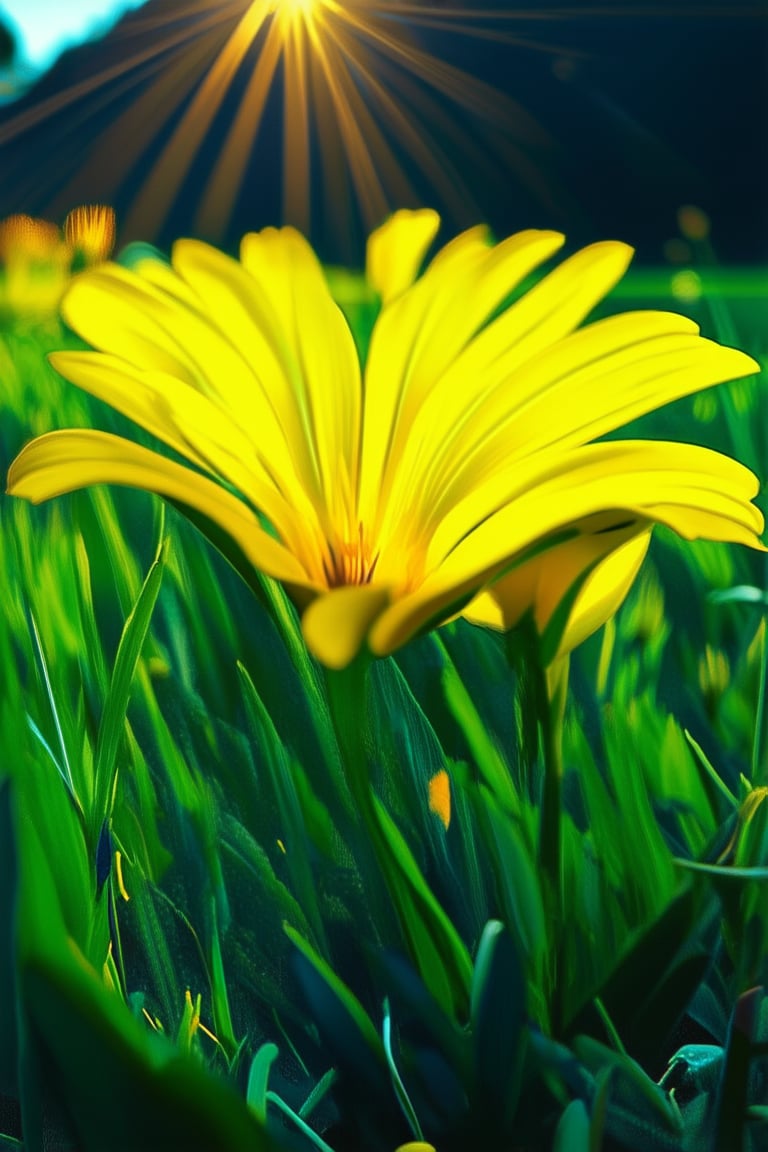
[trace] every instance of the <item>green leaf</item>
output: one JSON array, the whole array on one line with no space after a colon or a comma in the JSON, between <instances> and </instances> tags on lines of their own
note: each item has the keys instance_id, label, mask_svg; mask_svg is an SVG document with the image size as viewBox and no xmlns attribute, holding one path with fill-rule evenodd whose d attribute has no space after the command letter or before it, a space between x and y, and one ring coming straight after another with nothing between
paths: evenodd
<instances>
[{"instance_id":1,"label":"green leaf","mask_svg":"<svg viewBox=\"0 0 768 1152\"><path fill-rule=\"evenodd\" d=\"M268 1082L271 1067L279 1053L279 1048L273 1043L269 1042L262 1045L254 1055L249 1072L246 1096L247 1103L262 1124L266 1123Z\"/></svg>"},{"instance_id":2,"label":"green leaf","mask_svg":"<svg viewBox=\"0 0 768 1152\"><path fill-rule=\"evenodd\" d=\"M597 1082L601 1072L609 1068L614 1070L617 1086L621 1085L633 1100L644 1102L656 1119L669 1133L678 1133L682 1127L679 1111L666 1094L645 1072L637 1062L624 1054L613 1050L590 1037L581 1035L576 1037L573 1043L573 1051L596 1077Z\"/></svg>"},{"instance_id":3,"label":"green leaf","mask_svg":"<svg viewBox=\"0 0 768 1152\"><path fill-rule=\"evenodd\" d=\"M386 1056L382 1042L374 1025L357 998L307 940L288 923L283 925L285 932L300 954L327 989L336 1005L335 1014L348 1033L350 1023L361 1044L355 1044L359 1050L370 1054L386 1075L387 1064ZM370 1058L366 1058L367 1065Z\"/></svg>"},{"instance_id":4,"label":"green leaf","mask_svg":"<svg viewBox=\"0 0 768 1152\"><path fill-rule=\"evenodd\" d=\"M468 1083L471 1069L471 1036L465 1027L460 1026L446 1014L428 990L408 959L400 951L382 950L374 953L373 960L380 984L387 988L389 1000L395 1005L401 1017L414 1021L429 1047L436 1049L449 1064L462 1083Z\"/></svg>"},{"instance_id":5,"label":"green leaf","mask_svg":"<svg viewBox=\"0 0 768 1152\"><path fill-rule=\"evenodd\" d=\"M18 872L12 811L11 784L8 779L0 781L0 1020L4 1021L0 1032L0 1095L15 1096L17 1091L16 964L17 960L16 911Z\"/></svg>"},{"instance_id":6,"label":"green leaf","mask_svg":"<svg viewBox=\"0 0 768 1152\"><path fill-rule=\"evenodd\" d=\"M733 865L718 865L678 858L675 858L675 863L686 870L705 874L720 878L739 881L768 881L768 866L741 867Z\"/></svg>"},{"instance_id":7,"label":"green leaf","mask_svg":"<svg viewBox=\"0 0 768 1152\"><path fill-rule=\"evenodd\" d=\"M116 262L125 267L131 269L135 268L138 263L150 259L164 264L168 267L169 263L167 256L160 249L149 243L141 241L135 241L125 246L116 257Z\"/></svg>"},{"instance_id":8,"label":"green leaf","mask_svg":"<svg viewBox=\"0 0 768 1152\"><path fill-rule=\"evenodd\" d=\"M265 1133L242 1101L226 1083L205 1072L195 1060L178 1056L162 1037L148 1037L117 998L106 991L88 967L64 953L59 964L38 955L27 960L22 973L24 1000L39 1043L51 1059L83 1152L133 1152L140 1148L182 1148L190 1152L277 1152L281 1145Z\"/></svg>"},{"instance_id":9,"label":"green leaf","mask_svg":"<svg viewBox=\"0 0 768 1152\"><path fill-rule=\"evenodd\" d=\"M664 993L664 984L681 961L677 958L683 948L689 944L702 912L693 889L687 888L676 897L656 920L636 933L630 946L607 981L591 994L599 996L625 1046L640 1059L655 1058L658 1041L656 1016L648 1016L649 1004ZM593 1032L601 1026L592 1003L582 1006L567 1025L568 1034L573 1035L576 1031ZM686 966L691 983L677 999L675 1010L679 1013L695 990L697 969ZM663 1025L670 1029L675 1021L667 1016ZM653 1050L649 1054L646 1047L650 1044Z\"/></svg>"},{"instance_id":10,"label":"green leaf","mask_svg":"<svg viewBox=\"0 0 768 1152\"><path fill-rule=\"evenodd\" d=\"M234 1032L229 1003L229 999L221 947L221 938L216 900L211 895L210 905L211 933L209 943L209 957L211 984L211 993L214 1024L217 1036L228 1055L232 1057L237 1047L237 1041Z\"/></svg>"},{"instance_id":11,"label":"green leaf","mask_svg":"<svg viewBox=\"0 0 768 1152\"><path fill-rule=\"evenodd\" d=\"M715 589L709 592L708 599L714 604L737 603L768 605L768 593L762 589L749 585L739 585L724 589Z\"/></svg>"},{"instance_id":12,"label":"green leaf","mask_svg":"<svg viewBox=\"0 0 768 1152\"><path fill-rule=\"evenodd\" d=\"M590 1123L589 1114L582 1100L573 1100L566 1108L560 1117L555 1134L552 1152L591 1152Z\"/></svg>"},{"instance_id":13,"label":"green leaf","mask_svg":"<svg viewBox=\"0 0 768 1152\"><path fill-rule=\"evenodd\" d=\"M607 1116L609 1095L614 1071L613 1067L609 1066L600 1071L596 1077L596 1091L592 1106L592 1112L590 1124L590 1133L589 1152L600 1152L603 1147L604 1132Z\"/></svg>"},{"instance_id":14,"label":"green leaf","mask_svg":"<svg viewBox=\"0 0 768 1152\"><path fill-rule=\"evenodd\" d=\"M511 1131L513 1118L517 1107L527 1046L525 980L517 949L510 934L499 920L486 923L479 945L474 969L471 993L471 1022L474 1039L475 1070L474 1103L480 1132L494 1133Z\"/></svg>"},{"instance_id":15,"label":"green leaf","mask_svg":"<svg viewBox=\"0 0 768 1152\"><path fill-rule=\"evenodd\" d=\"M472 974L472 965L468 951L445 911L435 897L423 876L404 838L381 801L374 795L373 802L380 827L391 852L392 868L389 877L404 929L408 935L414 959L427 987L444 1010L460 1018L467 1014Z\"/></svg>"},{"instance_id":16,"label":"green leaf","mask_svg":"<svg viewBox=\"0 0 768 1152\"><path fill-rule=\"evenodd\" d=\"M716 1152L739 1152L746 1147L745 1121L747 1108L752 1048L764 994L762 988L756 987L742 994L734 1007L729 1027L724 1060L716 1097L716 1129L715 1146Z\"/></svg>"},{"instance_id":17,"label":"green leaf","mask_svg":"<svg viewBox=\"0 0 768 1152\"><path fill-rule=\"evenodd\" d=\"M392 1047L392 1019L388 1000L385 998L383 1012L383 1027L382 1031L383 1043L393 1089L406 1119L410 1127L416 1141L423 1141L423 1135L419 1122L418 1116L410 1099L399 1072Z\"/></svg>"},{"instance_id":18,"label":"green leaf","mask_svg":"<svg viewBox=\"0 0 768 1152\"><path fill-rule=\"evenodd\" d=\"M549 953L549 935L552 929L545 912L541 875L536 866L535 854L518 822L509 818L494 795L485 788L477 788L468 783L464 787L470 801L474 806L482 833L482 843L495 881L497 897L505 923L513 933L524 960L531 991L538 999L531 1009L538 1020L546 1011L543 997L543 988Z\"/></svg>"},{"instance_id":19,"label":"green leaf","mask_svg":"<svg viewBox=\"0 0 768 1152\"><path fill-rule=\"evenodd\" d=\"M435 637L443 662L441 679L446 701L451 712L462 729L473 758L485 782L504 810L513 814L519 814L520 802L512 781L507 763L488 732L456 668L449 658L441 641Z\"/></svg>"},{"instance_id":20,"label":"green leaf","mask_svg":"<svg viewBox=\"0 0 768 1152\"><path fill-rule=\"evenodd\" d=\"M109 690L105 702L96 744L94 797L89 815L90 842L95 845L104 822L109 819L113 807L117 768L117 756L124 730L127 709L134 676L145 640L161 584L170 543L167 537L160 545L155 559L148 573L133 609L126 621L119 644Z\"/></svg>"},{"instance_id":21,"label":"green leaf","mask_svg":"<svg viewBox=\"0 0 768 1152\"><path fill-rule=\"evenodd\" d=\"M263 761L264 771L272 788L279 814L281 838L291 846L286 861L292 882L291 888L312 928L315 939L327 950L327 939L319 902L311 848L305 822L305 810L308 811L312 828L319 827L321 839L330 844L333 838L333 829L327 814L311 792L303 775L298 764L291 763L273 721L255 687L248 671L242 663L238 661L237 669L243 690L245 707L254 742Z\"/></svg>"}]
</instances>

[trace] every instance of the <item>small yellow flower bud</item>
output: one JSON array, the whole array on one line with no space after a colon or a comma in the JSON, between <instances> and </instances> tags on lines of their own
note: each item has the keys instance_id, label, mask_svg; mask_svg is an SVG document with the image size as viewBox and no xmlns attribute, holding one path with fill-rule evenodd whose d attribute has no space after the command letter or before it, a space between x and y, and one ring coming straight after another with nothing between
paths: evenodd
<instances>
[{"instance_id":1,"label":"small yellow flower bud","mask_svg":"<svg viewBox=\"0 0 768 1152\"><path fill-rule=\"evenodd\" d=\"M81 254L87 264L96 264L107 260L113 250L115 242L115 213L111 207L100 205L78 206L68 214L65 221L64 232L67 243L73 250Z\"/></svg>"}]
</instances>

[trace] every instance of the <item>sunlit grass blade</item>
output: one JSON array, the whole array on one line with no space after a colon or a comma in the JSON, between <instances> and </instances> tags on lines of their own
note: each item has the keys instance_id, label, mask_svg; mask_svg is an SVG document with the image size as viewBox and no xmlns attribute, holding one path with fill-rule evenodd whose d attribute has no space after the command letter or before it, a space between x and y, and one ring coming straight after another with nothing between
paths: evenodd
<instances>
[{"instance_id":1,"label":"sunlit grass blade","mask_svg":"<svg viewBox=\"0 0 768 1152\"><path fill-rule=\"evenodd\" d=\"M109 818L113 809L117 770L117 755L124 728L126 712L135 672L148 631L161 583L170 542L167 538L161 541L157 554L123 630L112 675L109 692L106 698L97 741L94 771L94 791L88 814L88 823L91 842L95 844L99 829Z\"/></svg>"}]
</instances>

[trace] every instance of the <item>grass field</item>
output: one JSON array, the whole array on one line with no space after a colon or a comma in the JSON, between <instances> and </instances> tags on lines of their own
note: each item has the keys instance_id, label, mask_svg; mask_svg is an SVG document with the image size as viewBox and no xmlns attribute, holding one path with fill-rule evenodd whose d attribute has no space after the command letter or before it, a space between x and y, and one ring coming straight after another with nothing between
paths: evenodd
<instances>
[{"instance_id":1,"label":"grass field","mask_svg":"<svg viewBox=\"0 0 768 1152\"><path fill-rule=\"evenodd\" d=\"M167 1149L363 1152L492 1150L743 1152L768 1150L768 744L765 556L742 548L684 541L658 530L639 579L617 617L576 651L555 685L525 659L524 644L458 620L370 667L365 708L350 677L326 672L307 654L295 611L278 584L258 579L250 587L179 512L147 494L102 486L36 507L4 495L0 511L3 606L0 637L0 1148L96 1150ZM0 336L2 473L28 438L72 425L128 432L129 423L54 374L44 356L78 341L52 320L8 323ZM707 334L765 359L768 349L768 274L714 268L704 256L697 274L632 271L606 307L665 306L690 314ZM677 402L632 428L639 436L666 436L719 448L768 477L768 395L758 376ZM557 820L542 830L542 788L554 757L561 787ZM362 341L368 313L352 292L346 307Z\"/></svg>"}]
</instances>

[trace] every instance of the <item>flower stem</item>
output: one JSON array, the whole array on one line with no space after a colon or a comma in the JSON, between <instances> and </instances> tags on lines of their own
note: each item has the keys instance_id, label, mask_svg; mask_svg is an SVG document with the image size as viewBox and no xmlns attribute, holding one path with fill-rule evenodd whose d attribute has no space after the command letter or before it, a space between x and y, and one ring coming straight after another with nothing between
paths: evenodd
<instances>
[{"instance_id":1,"label":"flower stem","mask_svg":"<svg viewBox=\"0 0 768 1152\"><path fill-rule=\"evenodd\" d=\"M543 874L543 897L552 928L551 954L555 961L552 977L553 1002L551 1008L553 1022L559 1020L558 991L562 983L559 974L563 918L562 847L562 727L568 680L568 661L563 659L546 668L541 661L537 634L532 620L525 620L508 637L508 654L517 679L520 723L519 746L521 766L529 799L539 804L540 817L539 822L538 861ZM539 766L542 770L541 783L537 779Z\"/></svg>"},{"instance_id":2,"label":"flower stem","mask_svg":"<svg viewBox=\"0 0 768 1152\"><path fill-rule=\"evenodd\" d=\"M364 657L357 657L348 667L338 670L326 669L326 683L329 707L341 754L345 777L354 801L366 818L371 818L377 826L368 773L365 737L368 713L366 699L367 689L368 660Z\"/></svg>"}]
</instances>

